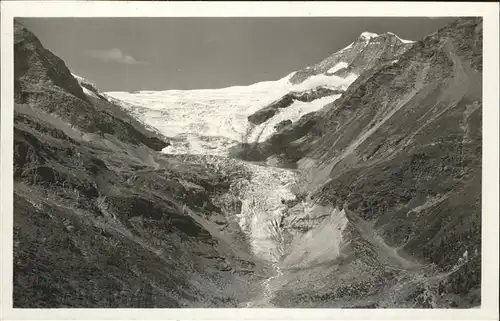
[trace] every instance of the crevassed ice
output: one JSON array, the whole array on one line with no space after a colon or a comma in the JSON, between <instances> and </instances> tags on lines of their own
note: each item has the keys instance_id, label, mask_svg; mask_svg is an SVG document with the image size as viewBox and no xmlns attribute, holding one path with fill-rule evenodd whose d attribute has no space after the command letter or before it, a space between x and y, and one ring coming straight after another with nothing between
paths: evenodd
<instances>
[{"instance_id":1,"label":"crevassed ice","mask_svg":"<svg viewBox=\"0 0 500 321\"><path fill-rule=\"evenodd\" d=\"M297 178L294 172L284 169L247 164L252 173L252 177L251 181L241 181L238 187L242 204L242 208L241 212L238 216L240 225L244 231L248 233L251 237L251 245L254 253L260 257L272 262L278 262L283 254L281 246L283 245L280 239L280 231L275 227L280 221L283 214L287 207L281 201L295 199L295 195L291 192L290 187L295 183Z\"/></svg>"},{"instance_id":2,"label":"crevassed ice","mask_svg":"<svg viewBox=\"0 0 500 321\"><path fill-rule=\"evenodd\" d=\"M274 131L274 125L283 119L297 120L304 114L318 110L339 96L330 96L307 103L296 102L253 130L249 134L249 123L247 117L253 113L292 91L305 91L321 86L336 89L345 89L358 77L354 74L345 78L321 74L310 77L300 84L291 84L289 80L293 73L276 81L266 81L247 86L235 86L218 89L181 90L126 92L109 92L105 94L116 99L135 116L147 125L155 128L168 137L173 138L172 144L164 151L168 153L185 153L219 155L225 155L229 147L249 139L262 141L269 137Z\"/></svg>"}]
</instances>

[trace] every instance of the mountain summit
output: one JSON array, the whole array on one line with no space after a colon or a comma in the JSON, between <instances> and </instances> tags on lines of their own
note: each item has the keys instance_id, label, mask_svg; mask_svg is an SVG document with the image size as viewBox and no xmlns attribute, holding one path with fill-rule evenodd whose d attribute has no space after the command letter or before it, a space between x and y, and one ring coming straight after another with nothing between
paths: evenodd
<instances>
[{"instance_id":1,"label":"mountain summit","mask_svg":"<svg viewBox=\"0 0 500 321\"><path fill-rule=\"evenodd\" d=\"M290 82L296 84L301 83L311 76L325 73L340 76L344 78L351 74L359 75L366 70L370 69L377 65L392 61L394 57L403 53L412 46L413 41L400 39L396 34L389 32L379 35L375 33L367 32L362 32L356 40L344 48L334 53L318 63L306 67L298 71L291 77Z\"/></svg>"}]
</instances>

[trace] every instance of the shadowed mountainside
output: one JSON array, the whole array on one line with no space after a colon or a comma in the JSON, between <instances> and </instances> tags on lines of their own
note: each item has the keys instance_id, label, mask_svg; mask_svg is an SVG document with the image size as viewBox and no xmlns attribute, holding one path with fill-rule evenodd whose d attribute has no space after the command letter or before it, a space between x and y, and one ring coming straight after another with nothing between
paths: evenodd
<instances>
[{"instance_id":1,"label":"shadowed mountainside","mask_svg":"<svg viewBox=\"0 0 500 321\"><path fill-rule=\"evenodd\" d=\"M248 281L258 277L263 268L250 253L246 240L237 223L226 218L224 210L211 200L227 192L229 179L237 174L190 163L154 152L168 145L162 137L146 128L104 97L85 93L62 60L45 49L34 35L15 21L14 200L14 307L45 308L74 307L211 307L234 307L253 293Z\"/></svg>"},{"instance_id":2,"label":"shadowed mountainside","mask_svg":"<svg viewBox=\"0 0 500 321\"><path fill-rule=\"evenodd\" d=\"M155 150L160 150L169 145L163 138L159 138L158 134L149 132L136 121L117 106L110 103L101 96L99 100L85 94L77 80L73 76L62 60L44 48L38 39L28 30L16 22L14 30L14 53L15 57L14 72L15 104L25 104L59 119L63 122L70 123L79 130L88 133L96 134L100 136L111 135L121 141L138 145L143 144Z\"/></svg>"}]
</instances>

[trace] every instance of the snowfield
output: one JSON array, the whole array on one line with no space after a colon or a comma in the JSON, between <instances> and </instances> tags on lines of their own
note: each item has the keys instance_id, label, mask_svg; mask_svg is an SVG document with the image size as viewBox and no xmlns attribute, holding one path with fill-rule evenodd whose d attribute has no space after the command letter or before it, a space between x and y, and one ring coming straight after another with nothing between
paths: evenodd
<instances>
[{"instance_id":1,"label":"snowfield","mask_svg":"<svg viewBox=\"0 0 500 321\"><path fill-rule=\"evenodd\" d=\"M364 32L360 35L367 40L371 40L370 39L378 37L379 35L375 33L364 31L366 32Z\"/></svg>"},{"instance_id":2,"label":"snowfield","mask_svg":"<svg viewBox=\"0 0 500 321\"><path fill-rule=\"evenodd\" d=\"M108 92L104 94L122 106L148 126L156 129L166 136L172 139L172 144L163 151L172 154L191 154L226 155L229 147L244 141L263 141L274 133L274 127L279 121L287 119L295 121L305 114L319 109L337 99L340 95L326 97L307 103L297 101L287 108L282 109L273 117L266 122L258 126L250 126L247 117L253 113L285 95L290 92L302 92L321 86L333 89L345 90L358 76L353 74L345 78L322 74L313 76L299 84L292 84L288 81L295 73L291 73L285 77L276 81L269 81L261 82L247 86L235 86L218 89L179 90L124 92Z\"/></svg>"}]
</instances>

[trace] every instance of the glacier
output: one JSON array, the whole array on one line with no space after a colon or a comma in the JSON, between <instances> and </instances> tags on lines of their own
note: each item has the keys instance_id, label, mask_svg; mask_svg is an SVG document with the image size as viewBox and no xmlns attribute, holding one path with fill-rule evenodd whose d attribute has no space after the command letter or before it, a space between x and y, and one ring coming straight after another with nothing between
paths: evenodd
<instances>
[{"instance_id":1,"label":"glacier","mask_svg":"<svg viewBox=\"0 0 500 321\"><path fill-rule=\"evenodd\" d=\"M266 140L274 133L274 125L285 119L296 121L303 115L317 110L339 98L339 94L307 102L296 101L266 122L257 126L250 126L247 119L248 116L290 92L298 92L310 90L319 87L344 90L357 78L357 74L351 74L344 78L332 75L321 74L312 76L300 84L292 84L289 80L294 72L278 80L261 82L246 86L235 86L217 89L176 90L156 91L120 92L108 92L104 93L109 99L120 105L145 124L156 129L166 136L171 138L171 144L163 152L171 154L189 154L226 156L229 147L242 142L258 142Z\"/></svg>"}]
</instances>

